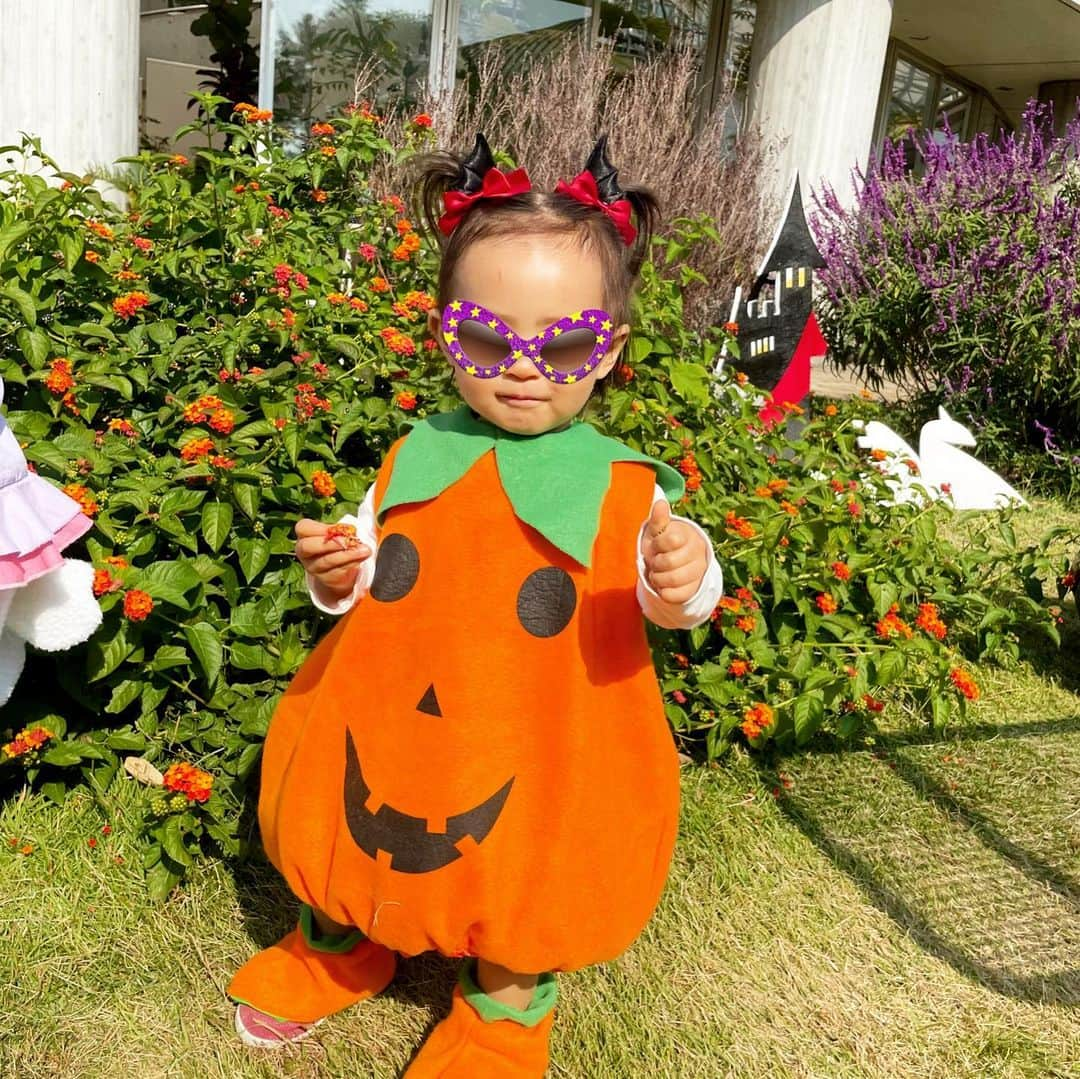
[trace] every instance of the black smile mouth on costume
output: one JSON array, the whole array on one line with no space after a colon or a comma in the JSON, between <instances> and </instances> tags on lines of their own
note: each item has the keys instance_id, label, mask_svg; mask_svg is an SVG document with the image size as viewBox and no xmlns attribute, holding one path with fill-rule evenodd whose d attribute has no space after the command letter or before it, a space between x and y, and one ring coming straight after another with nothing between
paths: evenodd
<instances>
[{"instance_id":1,"label":"black smile mouth on costume","mask_svg":"<svg viewBox=\"0 0 1080 1079\"><path fill-rule=\"evenodd\" d=\"M498 819L514 781L513 776L490 797L468 810L447 819L445 833L429 832L426 819L405 814L384 803L374 814L365 807L372 792L364 779L351 731L346 727L346 762L344 784L345 817L353 840L373 860L378 849L391 854L390 868L404 873L422 873L440 869L462 856L455 845L468 835L478 844L484 840Z\"/></svg>"}]
</instances>

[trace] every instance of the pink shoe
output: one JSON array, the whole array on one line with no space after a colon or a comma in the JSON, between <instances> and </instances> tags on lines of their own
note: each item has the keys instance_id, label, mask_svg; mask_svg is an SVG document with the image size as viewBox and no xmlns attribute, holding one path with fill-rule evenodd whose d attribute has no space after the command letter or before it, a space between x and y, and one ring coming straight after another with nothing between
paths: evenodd
<instances>
[{"instance_id":1,"label":"pink shoe","mask_svg":"<svg viewBox=\"0 0 1080 1079\"><path fill-rule=\"evenodd\" d=\"M312 1023L301 1023L277 1018L259 1011L247 1004L242 1003L237 1006L235 1014L235 1029L241 1040L246 1045L257 1048L278 1048L301 1041L308 1037L323 1020L317 1020Z\"/></svg>"}]
</instances>

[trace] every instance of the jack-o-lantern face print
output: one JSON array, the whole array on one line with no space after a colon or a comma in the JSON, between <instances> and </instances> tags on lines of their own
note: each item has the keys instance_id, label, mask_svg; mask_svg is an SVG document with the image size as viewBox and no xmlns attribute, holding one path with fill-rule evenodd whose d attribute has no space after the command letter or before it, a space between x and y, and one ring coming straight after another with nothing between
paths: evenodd
<instances>
[{"instance_id":1,"label":"jack-o-lantern face print","mask_svg":"<svg viewBox=\"0 0 1080 1079\"><path fill-rule=\"evenodd\" d=\"M445 820L445 828L433 832L424 817L407 814L385 802L373 813L367 806L373 792L366 779L352 732L345 727L344 809L349 832L357 846L373 860L380 850L390 855L390 869L411 874L433 872L462 857L457 845L468 838L479 845L494 828L514 786L513 775L489 796ZM572 577L562 568L547 565L528 574L520 585L513 609L520 627L533 637L546 638L560 634L569 625L577 605L577 593ZM376 569L370 592L371 599L389 604L411 596L425 602L417 588L421 580L422 560L415 544L401 532L384 536L378 547ZM453 737L453 724L477 719L444 714L434 681L408 711L408 721L417 713L442 719L449 725L445 736ZM493 611L491 632L498 635L501 611ZM426 602L438 602L432 595Z\"/></svg>"}]
</instances>

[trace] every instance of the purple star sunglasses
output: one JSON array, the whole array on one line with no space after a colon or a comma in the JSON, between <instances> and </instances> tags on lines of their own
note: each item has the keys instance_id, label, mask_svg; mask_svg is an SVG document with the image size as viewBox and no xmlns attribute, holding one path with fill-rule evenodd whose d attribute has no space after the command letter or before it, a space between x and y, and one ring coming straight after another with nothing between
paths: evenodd
<instances>
[{"instance_id":1,"label":"purple star sunglasses","mask_svg":"<svg viewBox=\"0 0 1080 1079\"><path fill-rule=\"evenodd\" d=\"M440 330L453 361L469 375L482 379L492 378L507 371L519 360L527 357L548 381L560 384L573 384L594 371L610 347L614 319L606 312L598 309L575 311L547 327L539 336L529 339L521 337L496 315L479 304L466 300L454 300L444 306Z\"/></svg>"}]
</instances>

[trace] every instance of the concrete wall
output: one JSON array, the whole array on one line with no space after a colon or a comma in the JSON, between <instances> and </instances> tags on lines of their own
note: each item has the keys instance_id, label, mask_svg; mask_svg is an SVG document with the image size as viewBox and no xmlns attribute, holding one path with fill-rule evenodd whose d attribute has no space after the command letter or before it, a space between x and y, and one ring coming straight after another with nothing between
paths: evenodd
<instances>
[{"instance_id":1,"label":"concrete wall","mask_svg":"<svg viewBox=\"0 0 1080 1079\"><path fill-rule=\"evenodd\" d=\"M43 150L55 158L62 169L80 173L94 165L109 165L118 157L135 153L138 147L138 0L0 0L0 144L18 143L20 130L41 137Z\"/></svg>"},{"instance_id":2,"label":"concrete wall","mask_svg":"<svg viewBox=\"0 0 1080 1079\"><path fill-rule=\"evenodd\" d=\"M892 17L892 0L758 0L749 79L750 120L761 125L767 136L787 139L779 155L773 191L778 201L785 196L797 170L803 179L804 198L825 179L832 185L843 203L852 202L851 169L868 161Z\"/></svg>"}]
</instances>

